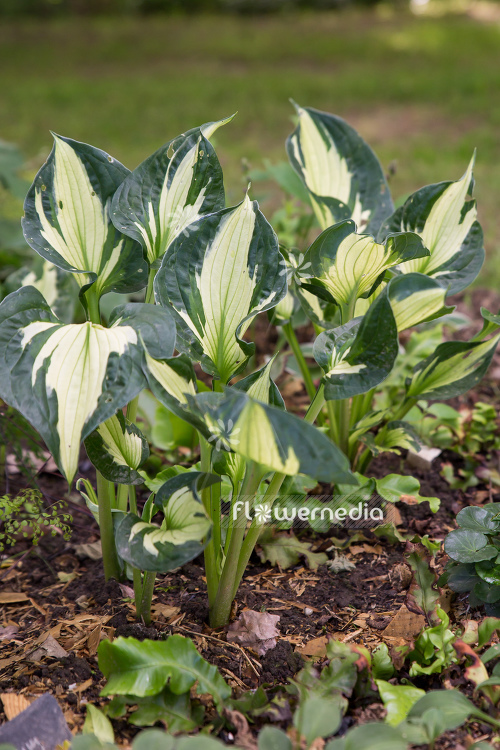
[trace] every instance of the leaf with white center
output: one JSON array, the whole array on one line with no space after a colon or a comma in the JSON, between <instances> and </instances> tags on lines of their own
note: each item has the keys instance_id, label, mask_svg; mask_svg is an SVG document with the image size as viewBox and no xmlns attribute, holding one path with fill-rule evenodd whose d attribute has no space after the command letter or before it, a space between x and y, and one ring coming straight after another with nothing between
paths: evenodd
<instances>
[{"instance_id":1,"label":"leaf with white center","mask_svg":"<svg viewBox=\"0 0 500 750\"><path fill-rule=\"evenodd\" d=\"M107 480L117 483L130 485L135 484L142 484L144 480L137 470L146 460L150 454L147 440L138 428L126 419L120 410L115 415L101 424L85 441L86 450L90 460L93 464Z\"/></svg>"},{"instance_id":2,"label":"leaf with white center","mask_svg":"<svg viewBox=\"0 0 500 750\"><path fill-rule=\"evenodd\" d=\"M151 264L162 257L174 239L184 231L187 226L204 215L224 208L225 202L222 170L213 147L208 139L217 128L230 121L232 117L216 123L211 123L191 130L171 140L149 157L125 178L114 196L111 212L112 221L121 232L141 243Z\"/></svg>"},{"instance_id":3,"label":"leaf with white center","mask_svg":"<svg viewBox=\"0 0 500 750\"><path fill-rule=\"evenodd\" d=\"M23 267L8 276L5 282L5 289L9 294L23 286L32 286L40 292L55 314L64 322L72 322L73 320L77 301L78 287L72 275L64 271L48 261L36 255L30 268Z\"/></svg>"},{"instance_id":4,"label":"leaf with white center","mask_svg":"<svg viewBox=\"0 0 500 750\"><path fill-rule=\"evenodd\" d=\"M390 374L398 353L398 342L396 322L390 304L385 295L381 295L372 304L363 318L357 318L342 326L322 332L315 341L313 351L314 357L325 373L324 382L325 388L324 392L326 400L335 400L348 398L367 392L379 384Z\"/></svg>"},{"instance_id":5,"label":"leaf with white center","mask_svg":"<svg viewBox=\"0 0 500 750\"><path fill-rule=\"evenodd\" d=\"M202 489L220 481L218 476L197 472L188 472L167 480L157 493L154 501L156 508L162 510L164 517L161 527L143 520L130 512L120 521L115 534L118 555L126 562L138 569L161 572L167 572L176 568L195 558L202 552L208 540L212 523L203 506L199 494Z\"/></svg>"},{"instance_id":6,"label":"leaf with white center","mask_svg":"<svg viewBox=\"0 0 500 750\"><path fill-rule=\"evenodd\" d=\"M278 248L278 240L273 230L258 208L257 202L252 202L247 195L240 205L209 215L188 226L172 243L155 278L155 291L156 301L175 310L178 337L176 347L194 359L200 360L204 370L225 383L244 368L255 348L255 344L244 341L242 337L255 314L273 307L286 295L287 287L285 262Z\"/></svg>"},{"instance_id":7,"label":"leaf with white center","mask_svg":"<svg viewBox=\"0 0 500 750\"><path fill-rule=\"evenodd\" d=\"M82 291L94 284L97 297L110 291L126 293L139 290L147 284L148 267L139 244L119 232L112 223L110 217L111 200L118 187L129 173L128 169L100 149L66 138L54 135L54 146L47 160L37 174L24 203L25 214L22 223L25 239L37 253L63 270L72 272Z\"/></svg>"},{"instance_id":8,"label":"leaf with white center","mask_svg":"<svg viewBox=\"0 0 500 750\"><path fill-rule=\"evenodd\" d=\"M360 229L376 234L382 223L394 210L389 188L381 166L373 151L352 127L339 117L315 109L296 106L298 117L298 126L287 141L287 152L291 163L309 191L312 204L320 225L324 229L342 220L352 219Z\"/></svg>"},{"instance_id":9,"label":"leaf with white center","mask_svg":"<svg viewBox=\"0 0 500 750\"><path fill-rule=\"evenodd\" d=\"M369 297L382 281L386 271L404 261L429 254L416 234L411 232L391 235L387 237L384 244L377 243L370 235L356 234L354 222L349 220L337 224L323 232L311 245L304 258L304 264L308 264L311 278L301 284L305 289L331 301L335 301L343 311L354 306L357 299Z\"/></svg>"},{"instance_id":10,"label":"leaf with white center","mask_svg":"<svg viewBox=\"0 0 500 750\"><path fill-rule=\"evenodd\" d=\"M422 399L437 400L453 398L468 391L478 383L486 373L500 339L500 332L490 339L482 342L474 341L466 342L456 341L446 342L438 346L434 353L418 364L408 385L407 396L413 399Z\"/></svg>"},{"instance_id":11,"label":"leaf with white center","mask_svg":"<svg viewBox=\"0 0 500 750\"><path fill-rule=\"evenodd\" d=\"M17 408L42 436L65 477L71 483L77 470L80 444L98 425L111 417L139 393L146 383L142 370L143 340L153 349L161 341L166 354L172 354L175 340L175 327L168 310L157 311L154 325L148 318L150 305L126 305L127 314L107 328L88 322L80 324L64 324L55 317L40 293L32 287L24 287L5 298L0 307L0 368L4 375L0 384L0 396L8 403Z\"/></svg>"},{"instance_id":12,"label":"leaf with white center","mask_svg":"<svg viewBox=\"0 0 500 750\"><path fill-rule=\"evenodd\" d=\"M456 308L445 306L446 289L437 281L421 273L410 273L399 275L393 278L388 284L385 291L389 299L399 332L450 313Z\"/></svg>"},{"instance_id":13,"label":"leaf with white center","mask_svg":"<svg viewBox=\"0 0 500 750\"><path fill-rule=\"evenodd\" d=\"M303 473L321 481L334 482L357 483L350 470L347 458L326 436L315 427L282 409L256 401L247 394L234 388L226 388L224 393L201 393L193 400L192 409L198 408L206 423L206 439L217 437L222 448L228 449L271 470L290 475Z\"/></svg>"},{"instance_id":14,"label":"leaf with white center","mask_svg":"<svg viewBox=\"0 0 500 750\"><path fill-rule=\"evenodd\" d=\"M476 201L468 197L472 191L474 158L473 157L464 176L456 182L443 182L426 186L415 193L385 222L380 231L379 237L385 237L390 233L400 231L411 231L419 234L430 253L429 257L416 259L402 264L399 269L403 273L419 272L438 279L449 295L463 290L476 278L484 261L483 233L477 218Z\"/></svg>"}]
</instances>

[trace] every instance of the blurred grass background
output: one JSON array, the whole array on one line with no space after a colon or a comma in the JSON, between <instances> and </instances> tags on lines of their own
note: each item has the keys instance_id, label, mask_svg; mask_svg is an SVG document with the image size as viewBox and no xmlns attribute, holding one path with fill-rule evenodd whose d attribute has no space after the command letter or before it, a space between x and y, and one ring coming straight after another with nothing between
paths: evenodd
<instances>
[{"instance_id":1,"label":"blurred grass background","mask_svg":"<svg viewBox=\"0 0 500 750\"><path fill-rule=\"evenodd\" d=\"M438 17L414 15L406 10L382 5L372 8L256 16L217 15L82 17L0 19L0 139L17 143L29 158L33 174L52 146L49 130L102 147L132 169L165 141L192 127L239 111L236 119L217 134L215 144L225 172L229 203L241 199L246 184L241 160L257 169L265 159L285 160L284 141L293 128L290 96L301 104L326 110L346 118L373 147L387 170L391 164L393 196L403 197L426 183L461 177L473 151L477 147L476 188L480 217L485 232L488 257L480 282L491 287L500 287L500 21L494 17L457 13ZM263 210L269 212L279 204L279 189L255 184L252 195L262 200Z\"/></svg>"}]
</instances>

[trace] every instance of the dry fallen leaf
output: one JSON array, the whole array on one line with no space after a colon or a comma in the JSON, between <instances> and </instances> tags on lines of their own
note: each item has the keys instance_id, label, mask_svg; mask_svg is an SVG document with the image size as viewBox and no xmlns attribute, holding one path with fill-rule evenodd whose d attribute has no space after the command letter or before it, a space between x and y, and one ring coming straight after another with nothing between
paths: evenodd
<instances>
[{"instance_id":1,"label":"dry fallen leaf","mask_svg":"<svg viewBox=\"0 0 500 750\"><path fill-rule=\"evenodd\" d=\"M9 640L13 639L18 632L20 628L16 625L8 625L8 626L0 628L0 640Z\"/></svg>"},{"instance_id":2,"label":"dry fallen leaf","mask_svg":"<svg viewBox=\"0 0 500 750\"><path fill-rule=\"evenodd\" d=\"M45 639L39 649L38 649L29 657L30 661L38 661L46 655L55 658L63 658L68 656L68 652L57 642L53 636L49 634Z\"/></svg>"},{"instance_id":3,"label":"dry fallen leaf","mask_svg":"<svg viewBox=\"0 0 500 750\"><path fill-rule=\"evenodd\" d=\"M256 741L254 739L249 727L248 722L244 715L237 711L228 709L224 709L224 715L234 727L236 732L235 746L244 750L258 750Z\"/></svg>"},{"instance_id":4,"label":"dry fallen leaf","mask_svg":"<svg viewBox=\"0 0 500 750\"><path fill-rule=\"evenodd\" d=\"M28 708L30 704L25 697L12 692L13 693L6 693L0 694L6 716L9 721L14 718L23 711Z\"/></svg>"},{"instance_id":5,"label":"dry fallen leaf","mask_svg":"<svg viewBox=\"0 0 500 750\"><path fill-rule=\"evenodd\" d=\"M74 545L75 555L80 558L88 558L93 560L97 560L102 558L102 552L101 541L99 540L92 543L80 544Z\"/></svg>"},{"instance_id":6,"label":"dry fallen leaf","mask_svg":"<svg viewBox=\"0 0 500 750\"><path fill-rule=\"evenodd\" d=\"M166 620L180 613L180 608L178 607L160 603L155 603L152 608L152 612L157 616L162 615Z\"/></svg>"},{"instance_id":7,"label":"dry fallen leaf","mask_svg":"<svg viewBox=\"0 0 500 750\"><path fill-rule=\"evenodd\" d=\"M318 657L322 657L326 656L326 646L328 642L328 637L324 636L320 636L309 641L301 648L297 648L296 651L302 656Z\"/></svg>"},{"instance_id":8,"label":"dry fallen leaf","mask_svg":"<svg viewBox=\"0 0 500 750\"><path fill-rule=\"evenodd\" d=\"M102 627L100 623L91 631L88 637L86 642L89 653L93 655L97 653L97 649L99 645L101 636L101 631Z\"/></svg>"},{"instance_id":9,"label":"dry fallen leaf","mask_svg":"<svg viewBox=\"0 0 500 750\"><path fill-rule=\"evenodd\" d=\"M409 640L420 632L426 623L424 616L410 612L404 604L403 604L397 612L392 620L382 633L383 637L396 638L402 638Z\"/></svg>"},{"instance_id":10,"label":"dry fallen leaf","mask_svg":"<svg viewBox=\"0 0 500 750\"><path fill-rule=\"evenodd\" d=\"M276 627L280 619L280 615L272 615L265 612L259 612L251 610L244 610L237 621L231 624L228 631L227 638L229 642L235 642L239 644L253 649L258 655L263 655L269 650L275 647L277 643L276 638L280 635Z\"/></svg>"}]
</instances>

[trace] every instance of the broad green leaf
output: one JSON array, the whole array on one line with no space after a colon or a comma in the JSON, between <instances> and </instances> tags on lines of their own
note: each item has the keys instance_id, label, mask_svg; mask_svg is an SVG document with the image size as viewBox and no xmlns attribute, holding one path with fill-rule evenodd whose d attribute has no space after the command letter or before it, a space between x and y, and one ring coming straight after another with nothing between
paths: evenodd
<instances>
[{"instance_id":1,"label":"broad green leaf","mask_svg":"<svg viewBox=\"0 0 500 750\"><path fill-rule=\"evenodd\" d=\"M483 233L477 219L476 201L467 197L472 191L474 158L473 156L463 177L458 182L443 182L427 186L414 193L385 223L381 229L378 237L385 237L388 233L398 231L411 231L419 234L430 253L429 257L416 259L402 264L399 270L403 273L419 272L438 279L449 295L461 291L471 283L479 272L484 260Z\"/></svg>"},{"instance_id":2,"label":"broad green leaf","mask_svg":"<svg viewBox=\"0 0 500 750\"><path fill-rule=\"evenodd\" d=\"M114 732L111 722L105 714L92 704L87 704L87 709L86 718L82 730L83 734L94 734L102 743L114 743Z\"/></svg>"},{"instance_id":3,"label":"broad green leaf","mask_svg":"<svg viewBox=\"0 0 500 750\"><path fill-rule=\"evenodd\" d=\"M390 304L386 296L380 296L373 303L364 317L355 319L342 326L325 331L319 334L314 344L314 357L325 373L324 382L325 386L324 393L327 400L345 399L367 392L382 382L392 370L399 348L396 325Z\"/></svg>"},{"instance_id":4,"label":"broad green leaf","mask_svg":"<svg viewBox=\"0 0 500 750\"><path fill-rule=\"evenodd\" d=\"M473 703L462 693L457 690L431 690L423 696L413 705L408 714L408 718L420 718L428 709L434 708L439 710L443 719L443 724L445 731L450 731L463 724L471 715L489 723L496 724L495 720L475 707Z\"/></svg>"},{"instance_id":5,"label":"broad green leaf","mask_svg":"<svg viewBox=\"0 0 500 750\"><path fill-rule=\"evenodd\" d=\"M496 585L488 583L481 579L475 586L469 598L470 602L478 602L481 604L495 604L500 601L500 585ZM472 606L478 606L477 603ZM489 614L493 614L491 611Z\"/></svg>"},{"instance_id":6,"label":"broad green leaf","mask_svg":"<svg viewBox=\"0 0 500 750\"><path fill-rule=\"evenodd\" d=\"M146 383L142 370L143 340L152 350L164 349L166 355L172 354L175 338L175 328L168 310L154 311L151 305L131 304L121 309L121 316L111 321L110 329L88 322L80 324L64 324L56 318L39 292L31 287L24 287L5 298L0 307L0 367L5 374L0 385L0 395L8 403L17 408L40 433L69 483L77 472L80 443L98 427L136 396Z\"/></svg>"},{"instance_id":7,"label":"broad green leaf","mask_svg":"<svg viewBox=\"0 0 500 750\"><path fill-rule=\"evenodd\" d=\"M204 369L225 383L244 368L255 346L241 339L252 319L258 312L271 309L285 296L287 291L286 266L278 247L277 237L259 209L256 201L252 202L247 195L240 205L203 217L187 227L174 241L163 259L161 267L155 279L155 292L157 303L175 309L178 336L176 348L201 361Z\"/></svg>"},{"instance_id":8,"label":"broad green leaf","mask_svg":"<svg viewBox=\"0 0 500 750\"><path fill-rule=\"evenodd\" d=\"M53 264L36 255L30 268L24 267L13 273L5 280L5 290L10 293L24 286L32 286L40 292L57 317L64 322L69 323L73 322L77 300L78 287L72 275L62 270Z\"/></svg>"},{"instance_id":9,"label":"broad green leaf","mask_svg":"<svg viewBox=\"0 0 500 750\"><path fill-rule=\"evenodd\" d=\"M419 494L420 484L418 480L411 476L391 474L375 480L377 492L386 500L390 502L398 502L402 496L410 497L411 501L419 503L427 501L432 512L437 512L440 504L439 498L435 497L424 497Z\"/></svg>"},{"instance_id":10,"label":"broad green leaf","mask_svg":"<svg viewBox=\"0 0 500 750\"><path fill-rule=\"evenodd\" d=\"M54 135L54 146L47 160L38 173L26 198L24 207L25 213L22 223L25 239L37 253L63 270L72 272L82 291L94 283L98 297L107 292L133 292L146 286L148 269L141 246L133 240L122 235L111 222L110 207L114 193L129 173L128 169L100 149L66 138Z\"/></svg>"},{"instance_id":11,"label":"broad green leaf","mask_svg":"<svg viewBox=\"0 0 500 750\"><path fill-rule=\"evenodd\" d=\"M369 297L381 282L387 270L406 260L426 256L428 253L417 234L411 232L389 235L383 244L379 244L369 234L357 234L354 222L347 219L323 231L310 247L304 257L302 267L307 267L311 278L306 282L302 282L302 287L328 300L336 302L342 310L353 309L357 299Z\"/></svg>"},{"instance_id":12,"label":"broad green leaf","mask_svg":"<svg viewBox=\"0 0 500 750\"><path fill-rule=\"evenodd\" d=\"M132 703L138 707L127 720L134 726L152 726L161 721L172 733L185 732L190 732L196 729L198 725L191 712L191 702L189 694L175 695L166 687L162 692L155 696L150 696L141 699L134 696ZM203 714L203 707L200 712Z\"/></svg>"},{"instance_id":13,"label":"broad green leaf","mask_svg":"<svg viewBox=\"0 0 500 750\"><path fill-rule=\"evenodd\" d=\"M389 654L389 650L387 644L381 642L372 652L372 660L371 671L374 678L377 679L382 680L391 678L395 674L395 669L391 658Z\"/></svg>"},{"instance_id":14,"label":"broad green leaf","mask_svg":"<svg viewBox=\"0 0 500 750\"><path fill-rule=\"evenodd\" d=\"M458 564L454 563L452 568L444 574L446 577L443 581L439 580L439 585L444 585L445 582L454 591L458 593L467 593L473 590L474 586L481 580L475 571L475 564Z\"/></svg>"},{"instance_id":15,"label":"broad green leaf","mask_svg":"<svg viewBox=\"0 0 500 750\"><path fill-rule=\"evenodd\" d=\"M118 750L117 746L113 744L102 742L93 734L88 734L84 735L79 735L75 736L71 743L71 750Z\"/></svg>"},{"instance_id":16,"label":"broad green leaf","mask_svg":"<svg viewBox=\"0 0 500 750\"><path fill-rule=\"evenodd\" d=\"M484 581L495 586L500 586L500 565L496 565L494 560L484 560L475 564L475 570L478 576Z\"/></svg>"},{"instance_id":17,"label":"broad green leaf","mask_svg":"<svg viewBox=\"0 0 500 750\"><path fill-rule=\"evenodd\" d=\"M342 220L352 218L358 227L375 234L384 220L393 210L389 188L379 161L371 149L352 127L339 117L311 108L303 108L295 105L298 116L298 126L287 141L287 152L291 163L309 191L312 204L320 225L324 229Z\"/></svg>"},{"instance_id":18,"label":"broad green leaf","mask_svg":"<svg viewBox=\"0 0 500 750\"><path fill-rule=\"evenodd\" d=\"M310 569L315 570L321 565L328 561L328 556L324 553L316 553L312 552L310 543L301 541L295 537L293 533L289 534L282 534L274 535L272 531L270 533L266 533L260 538L259 545L262 551L259 554L260 559L264 562L268 561L273 566L279 565L281 569L285 570L298 563L301 556L305 558L307 565ZM259 506L254 509L258 512Z\"/></svg>"},{"instance_id":19,"label":"broad green leaf","mask_svg":"<svg viewBox=\"0 0 500 750\"><path fill-rule=\"evenodd\" d=\"M224 208L225 203L222 171L214 149L208 139L215 130L233 118L228 118L217 123L210 123L191 130L171 140L149 157L126 177L115 193L112 204L111 217L114 224L120 231L142 244L150 264L162 257L174 239L182 233L188 225L198 220L201 216Z\"/></svg>"},{"instance_id":20,"label":"broad green leaf","mask_svg":"<svg viewBox=\"0 0 500 750\"><path fill-rule=\"evenodd\" d=\"M141 570L168 572L193 559L203 551L211 528L211 521L204 508L198 493L200 488L209 486L218 481L218 477L197 472L187 472L166 481L157 493L154 502L157 507L163 509L164 519L161 527L145 520L132 513L126 514L117 526L115 535L117 551L120 557L132 566Z\"/></svg>"},{"instance_id":21,"label":"broad green leaf","mask_svg":"<svg viewBox=\"0 0 500 750\"><path fill-rule=\"evenodd\" d=\"M301 697L298 708L295 713L293 719L293 724L301 735L304 736L308 747L316 738L323 738L335 734L339 729L342 719L341 703L338 698L334 696L328 697L317 696L314 692L304 691Z\"/></svg>"},{"instance_id":22,"label":"broad green leaf","mask_svg":"<svg viewBox=\"0 0 500 750\"><path fill-rule=\"evenodd\" d=\"M481 648L489 643L494 633L500 630L500 619L495 617L487 617L479 624L478 633L478 648Z\"/></svg>"},{"instance_id":23,"label":"broad green leaf","mask_svg":"<svg viewBox=\"0 0 500 750\"><path fill-rule=\"evenodd\" d=\"M171 635L164 641L145 640L141 642L133 638L120 637L112 642L102 640L98 652L100 669L108 681L100 695L134 695L139 697L152 696L160 693L167 684L172 693L179 695L189 692L195 685L197 693L209 693L218 707L222 707L231 694L231 690L216 668L204 660L197 651L192 641L179 635Z\"/></svg>"},{"instance_id":24,"label":"broad green leaf","mask_svg":"<svg viewBox=\"0 0 500 750\"><path fill-rule=\"evenodd\" d=\"M264 726L262 730L260 731L258 741L258 750L293 750L292 742L282 730L272 726Z\"/></svg>"},{"instance_id":25,"label":"broad green leaf","mask_svg":"<svg viewBox=\"0 0 500 750\"><path fill-rule=\"evenodd\" d=\"M348 731L344 737L332 740L325 746L325 750L408 750L408 744L398 729L387 724L381 723L368 723L356 727Z\"/></svg>"},{"instance_id":26,"label":"broad green leaf","mask_svg":"<svg viewBox=\"0 0 500 750\"><path fill-rule=\"evenodd\" d=\"M215 448L229 449L271 470L290 475L304 473L321 481L351 484L357 483L349 468L347 458L328 438L317 429L303 420L276 407L256 401L243 392L231 388L222 393L201 393L192 402L193 408L198 408L206 423L205 434L208 439L216 437Z\"/></svg>"},{"instance_id":27,"label":"broad green leaf","mask_svg":"<svg viewBox=\"0 0 500 750\"><path fill-rule=\"evenodd\" d=\"M144 480L137 470L146 460L149 455L149 447L146 439L136 425L126 420L122 412L118 411L114 416L102 423L85 441L85 447L90 460L105 478L112 482L130 485L135 484L142 484Z\"/></svg>"},{"instance_id":28,"label":"broad green leaf","mask_svg":"<svg viewBox=\"0 0 500 750\"><path fill-rule=\"evenodd\" d=\"M452 532L446 536L444 544L444 550L452 559L464 563L478 562L491 559L498 555L498 550L492 545L488 544L488 538L484 533L467 529L459 529Z\"/></svg>"},{"instance_id":29,"label":"broad green leaf","mask_svg":"<svg viewBox=\"0 0 500 750\"><path fill-rule=\"evenodd\" d=\"M482 532L486 534L491 534L500 528L500 520L492 520L496 514L495 510L491 508L483 508L476 506L469 506L464 508L457 514L456 521L459 527L465 529Z\"/></svg>"},{"instance_id":30,"label":"broad green leaf","mask_svg":"<svg viewBox=\"0 0 500 750\"><path fill-rule=\"evenodd\" d=\"M409 398L427 399L432 400L453 398L468 391L481 380L488 368L493 356L500 337L500 332L490 339L482 342L474 341L466 342L456 341L446 342L438 346L434 353L418 364L408 387L407 394Z\"/></svg>"},{"instance_id":31,"label":"broad green leaf","mask_svg":"<svg viewBox=\"0 0 500 750\"><path fill-rule=\"evenodd\" d=\"M446 289L437 281L421 273L405 273L397 276L390 281L386 288L386 293L389 299L399 332L450 313L456 308L445 306Z\"/></svg>"},{"instance_id":32,"label":"broad green leaf","mask_svg":"<svg viewBox=\"0 0 500 750\"><path fill-rule=\"evenodd\" d=\"M389 725L396 726L405 719L410 709L425 693L423 689L416 688L411 685L393 685L383 680L377 679L376 684L385 707L387 711L386 721Z\"/></svg>"}]
</instances>

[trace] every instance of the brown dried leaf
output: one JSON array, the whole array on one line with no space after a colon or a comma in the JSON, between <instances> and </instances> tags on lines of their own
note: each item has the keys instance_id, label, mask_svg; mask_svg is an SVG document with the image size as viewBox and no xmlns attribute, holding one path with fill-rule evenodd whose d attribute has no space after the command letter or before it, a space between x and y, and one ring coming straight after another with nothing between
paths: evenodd
<instances>
[{"instance_id":1,"label":"brown dried leaf","mask_svg":"<svg viewBox=\"0 0 500 750\"><path fill-rule=\"evenodd\" d=\"M276 626L280 619L280 615L272 615L265 612L259 612L251 610L244 610L237 621L231 624L228 629L227 638L229 642L236 642L243 646L251 648L259 655L263 655L269 650L276 646L279 633Z\"/></svg>"},{"instance_id":2,"label":"brown dried leaf","mask_svg":"<svg viewBox=\"0 0 500 750\"><path fill-rule=\"evenodd\" d=\"M237 711L228 709L224 709L224 715L234 727L236 732L235 746L244 750L258 750L257 743L250 730L247 720L244 715Z\"/></svg>"},{"instance_id":3,"label":"brown dried leaf","mask_svg":"<svg viewBox=\"0 0 500 750\"><path fill-rule=\"evenodd\" d=\"M0 629L0 640L9 640L13 639L18 632L20 628L16 625L9 625Z\"/></svg>"},{"instance_id":4,"label":"brown dried leaf","mask_svg":"<svg viewBox=\"0 0 500 750\"><path fill-rule=\"evenodd\" d=\"M37 649L30 657L30 661L38 661L46 655L53 658L63 658L68 656L68 652L57 642L53 636L49 634L42 643L41 648Z\"/></svg>"},{"instance_id":5,"label":"brown dried leaf","mask_svg":"<svg viewBox=\"0 0 500 750\"><path fill-rule=\"evenodd\" d=\"M295 649L301 656L320 657L326 657L326 647L329 639L325 636L320 636L309 641L301 648Z\"/></svg>"},{"instance_id":6,"label":"brown dried leaf","mask_svg":"<svg viewBox=\"0 0 500 750\"><path fill-rule=\"evenodd\" d=\"M101 636L101 631L102 627L100 623L92 630L87 639L87 647L90 654L93 655L97 653L97 649L99 645Z\"/></svg>"},{"instance_id":7,"label":"brown dried leaf","mask_svg":"<svg viewBox=\"0 0 500 750\"><path fill-rule=\"evenodd\" d=\"M426 624L425 616L411 612L403 604L395 615L392 620L382 633L383 637L398 638L402 638L406 640L410 640L414 636L418 634Z\"/></svg>"},{"instance_id":8,"label":"brown dried leaf","mask_svg":"<svg viewBox=\"0 0 500 750\"><path fill-rule=\"evenodd\" d=\"M4 708L5 713L9 721L14 718L24 710L29 707L30 703L24 696L13 693L4 693L0 695Z\"/></svg>"}]
</instances>

